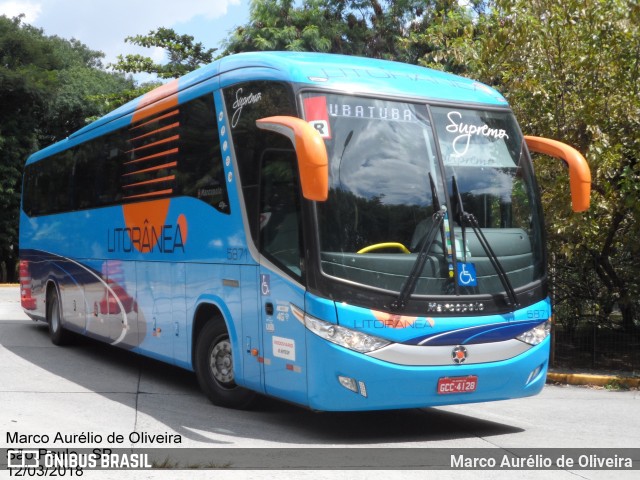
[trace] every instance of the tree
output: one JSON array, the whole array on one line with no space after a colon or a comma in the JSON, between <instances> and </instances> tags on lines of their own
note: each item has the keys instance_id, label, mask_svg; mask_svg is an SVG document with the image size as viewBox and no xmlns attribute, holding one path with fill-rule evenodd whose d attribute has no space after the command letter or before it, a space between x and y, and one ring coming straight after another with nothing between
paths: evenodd
<instances>
[{"instance_id":1,"label":"tree","mask_svg":"<svg viewBox=\"0 0 640 480\"><path fill-rule=\"evenodd\" d=\"M15 280L15 266L17 254L20 189L23 165L29 154L48 144L65 137L86 124L86 119L106 112L101 104L90 99L91 95L110 94L133 87L133 81L120 74L108 73L101 68L102 53L91 50L78 41L45 36L41 30L23 23L22 17L10 19L0 15L0 281Z\"/></svg>"},{"instance_id":2,"label":"tree","mask_svg":"<svg viewBox=\"0 0 640 480\"><path fill-rule=\"evenodd\" d=\"M483 31L477 27L479 17L486 15L487 2L483 0L472 0L463 5L457 0L439 0L431 3L425 10L420 18L413 21L406 35L400 39L400 43L407 51L412 52L412 63L461 75L473 75L470 65L470 59L469 55L473 48L474 42Z\"/></svg>"},{"instance_id":3,"label":"tree","mask_svg":"<svg viewBox=\"0 0 640 480\"><path fill-rule=\"evenodd\" d=\"M496 0L487 14L478 18L475 35L460 44L469 60L470 70L475 76L498 87L509 100L526 132L561 139L574 145L586 155L592 169L593 189L591 210L577 216L569 212L566 176L557 164L541 159L536 160L547 218L552 267L559 275L555 279L556 300L567 312L596 311L600 322L608 322L615 305L619 306L625 330L633 330L640 311L640 265L637 260L640 250L637 239L640 234L640 138L637 133L640 129L640 6L623 0L570 0L560 3L550 0Z\"/></svg>"},{"instance_id":4,"label":"tree","mask_svg":"<svg viewBox=\"0 0 640 480\"><path fill-rule=\"evenodd\" d=\"M322 0L314 0L306 1L304 7L296 7L293 0L257 0L250 3L250 20L248 24L236 28L227 41L225 54L253 51L273 51L277 50L325 52L342 50L344 29L340 22L341 10L339 6L334 9L327 8L327 2Z\"/></svg>"},{"instance_id":5,"label":"tree","mask_svg":"<svg viewBox=\"0 0 640 480\"><path fill-rule=\"evenodd\" d=\"M124 41L147 48L159 47L166 50L168 57L168 62L163 64L156 63L150 58L139 54L119 55L117 63L110 66L119 71L130 73L148 73L155 74L162 79L177 78L185 74L213 61L213 55L217 48L206 49L201 42L194 43L194 37L190 35L180 35L172 29L163 27L151 31L146 35L138 35L126 38Z\"/></svg>"},{"instance_id":6,"label":"tree","mask_svg":"<svg viewBox=\"0 0 640 480\"><path fill-rule=\"evenodd\" d=\"M306 0L299 6L292 0L252 0L249 23L236 29L230 36L226 43L225 54L249 51L306 51L325 52L390 59L405 59L407 53L406 48L399 41L406 33L415 18L420 18L425 10L425 2L416 0Z\"/></svg>"},{"instance_id":7,"label":"tree","mask_svg":"<svg viewBox=\"0 0 640 480\"><path fill-rule=\"evenodd\" d=\"M37 143L36 125L37 119L45 109L46 99L43 94L44 90L53 83L53 78L48 72L36 68L34 64L45 59L48 53L46 47L42 42L34 41L32 29L22 28L20 19L11 20L3 15L0 20L0 196L0 280L6 280L8 274L7 269L13 270L16 253L18 216L16 207L19 203L21 172L21 165L29 152L33 150Z\"/></svg>"}]
</instances>

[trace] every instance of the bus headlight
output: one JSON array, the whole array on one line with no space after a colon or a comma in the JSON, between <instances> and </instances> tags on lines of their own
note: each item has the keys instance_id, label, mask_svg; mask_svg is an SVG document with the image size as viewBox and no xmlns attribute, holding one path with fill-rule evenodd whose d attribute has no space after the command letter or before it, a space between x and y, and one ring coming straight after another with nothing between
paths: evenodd
<instances>
[{"instance_id":1,"label":"bus headlight","mask_svg":"<svg viewBox=\"0 0 640 480\"><path fill-rule=\"evenodd\" d=\"M291 305L294 314L305 326L309 330L315 334L331 342L349 349L362 353L367 353L381 348L390 344L391 342L380 338L333 324L309 315L293 305Z\"/></svg>"},{"instance_id":2,"label":"bus headlight","mask_svg":"<svg viewBox=\"0 0 640 480\"><path fill-rule=\"evenodd\" d=\"M551 321L547 319L547 321L540 324L516 337L519 340L533 346L537 345L543 341L550 333L551 329Z\"/></svg>"}]
</instances>

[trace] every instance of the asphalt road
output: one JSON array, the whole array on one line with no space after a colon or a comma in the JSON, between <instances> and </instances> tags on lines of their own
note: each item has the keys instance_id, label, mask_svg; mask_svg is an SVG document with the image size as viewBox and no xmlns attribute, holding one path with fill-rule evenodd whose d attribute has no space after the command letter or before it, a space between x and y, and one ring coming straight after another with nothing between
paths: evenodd
<instances>
[{"instance_id":1,"label":"asphalt road","mask_svg":"<svg viewBox=\"0 0 640 480\"><path fill-rule=\"evenodd\" d=\"M640 393L636 391L611 391L584 387L548 386L536 397L483 404L397 411L357 413L316 413L278 401L265 399L252 411L235 411L212 406L199 390L194 374L81 338L68 347L56 347L50 342L46 325L29 320L20 309L17 287L0 287L0 448L16 447L16 435L46 435L51 442L58 435L76 435L75 440L63 445L78 447L114 447L109 434L122 435L121 447L159 447L238 448L242 455L282 454L282 449L295 455L299 448L330 448L353 454L353 448L368 449L373 453L399 448L409 453L425 448L459 449L492 448L507 452L517 449L560 448L640 448ZM155 470L128 474L127 478L215 478L371 478L371 471L318 471L298 470L294 472L247 470L243 471L169 472ZM639 471L602 471L565 469L550 472L532 471L440 471L439 478L528 478L635 478ZM385 478L431 478L433 471L384 471ZM123 472L85 472L84 478L122 478ZM22 447L39 447L32 436ZM179 436L181 443L157 444L160 438L174 443ZM328 465L337 456L327 455Z\"/></svg>"}]
</instances>

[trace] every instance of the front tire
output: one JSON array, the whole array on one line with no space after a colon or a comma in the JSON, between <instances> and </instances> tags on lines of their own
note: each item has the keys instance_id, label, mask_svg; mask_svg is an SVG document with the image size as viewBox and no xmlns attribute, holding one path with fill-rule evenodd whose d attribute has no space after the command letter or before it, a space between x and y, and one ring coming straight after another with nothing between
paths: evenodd
<instances>
[{"instance_id":1,"label":"front tire","mask_svg":"<svg viewBox=\"0 0 640 480\"><path fill-rule=\"evenodd\" d=\"M55 287L50 290L50 291L47 297L46 310L47 320L49 329L49 333L52 343L59 346L67 344L69 340L69 333L64 329L62 313L59 296Z\"/></svg>"},{"instance_id":2,"label":"front tire","mask_svg":"<svg viewBox=\"0 0 640 480\"><path fill-rule=\"evenodd\" d=\"M255 393L237 385L234 379L233 360L232 355L231 342L223 320L215 319L206 323L197 337L195 352L195 369L197 378L201 388L213 404L220 406L241 409L248 408L255 397Z\"/></svg>"}]
</instances>

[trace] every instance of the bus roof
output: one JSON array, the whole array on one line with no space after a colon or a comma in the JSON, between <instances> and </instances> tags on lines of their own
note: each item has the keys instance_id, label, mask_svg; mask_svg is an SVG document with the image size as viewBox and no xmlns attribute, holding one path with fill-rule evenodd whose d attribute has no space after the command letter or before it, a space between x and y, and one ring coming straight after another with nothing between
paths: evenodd
<instances>
[{"instance_id":1,"label":"bus roof","mask_svg":"<svg viewBox=\"0 0 640 480\"><path fill-rule=\"evenodd\" d=\"M354 94L371 94L403 97L422 98L429 101L456 102L494 106L506 106L507 102L501 94L486 85L466 78L418 66L383 60L331 54L295 52L252 52L227 56L177 79L177 94L202 84L217 77L221 79L220 86L224 87L239 82L253 80L280 80ZM32 155L27 163L82 142L85 135L92 137L96 135L96 130L113 122L121 126L117 121L133 114L140 106L143 96L125 104L72 134L68 138ZM173 94L176 90L158 87L156 99L160 100L165 95Z\"/></svg>"},{"instance_id":2,"label":"bus roof","mask_svg":"<svg viewBox=\"0 0 640 480\"><path fill-rule=\"evenodd\" d=\"M249 67L263 67L275 69L285 73L285 77L294 82L341 90L355 94L377 93L375 94L420 97L431 100L454 101L500 105L507 105L504 97L495 90L483 84L466 78L419 66L383 60L332 54L295 52L257 52L238 54L220 59L220 73L233 71Z\"/></svg>"}]
</instances>

